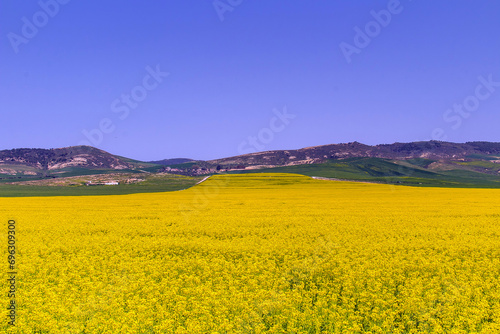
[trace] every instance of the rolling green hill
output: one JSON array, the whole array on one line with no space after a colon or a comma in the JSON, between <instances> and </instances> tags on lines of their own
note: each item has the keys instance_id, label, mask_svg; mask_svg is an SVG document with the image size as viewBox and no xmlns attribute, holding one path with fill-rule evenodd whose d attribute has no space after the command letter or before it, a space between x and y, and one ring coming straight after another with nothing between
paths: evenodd
<instances>
[{"instance_id":1,"label":"rolling green hill","mask_svg":"<svg viewBox=\"0 0 500 334\"><path fill-rule=\"evenodd\" d=\"M394 184L417 186L464 187L500 188L500 176L483 173L469 169L469 165L451 164L441 168L446 170L439 170L425 169L436 161L424 159L413 159L404 161L375 158L350 158L342 160L331 160L325 163L288 166L240 171L234 171L230 173L293 173L316 177L330 178L341 180L348 180Z\"/></svg>"}]
</instances>

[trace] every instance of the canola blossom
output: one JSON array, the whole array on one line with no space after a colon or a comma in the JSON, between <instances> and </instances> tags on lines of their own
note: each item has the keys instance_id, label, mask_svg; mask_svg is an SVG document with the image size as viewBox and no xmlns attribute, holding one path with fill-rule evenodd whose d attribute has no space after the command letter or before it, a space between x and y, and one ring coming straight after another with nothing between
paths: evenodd
<instances>
[{"instance_id":1,"label":"canola blossom","mask_svg":"<svg viewBox=\"0 0 500 334\"><path fill-rule=\"evenodd\" d=\"M0 332L5 333L376 333L500 333L500 189L478 189L421 188L375 184L316 180L304 176L287 174L216 175L193 188L174 192L109 196L0 198L0 217L3 221L2 240L7 240L7 220L15 219L17 238L16 326L7 324L8 288L4 274L0 301L2 317ZM2 272L8 272L7 256L3 251Z\"/></svg>"}]
</instances>

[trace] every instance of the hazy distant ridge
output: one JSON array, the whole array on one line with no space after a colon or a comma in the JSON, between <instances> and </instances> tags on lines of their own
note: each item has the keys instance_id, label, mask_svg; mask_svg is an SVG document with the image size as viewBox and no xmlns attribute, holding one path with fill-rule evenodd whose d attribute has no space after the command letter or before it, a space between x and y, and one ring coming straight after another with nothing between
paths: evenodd
<instances>
[{"instance_id":1,"label":"hazy distant ridge","mask_svg":"<svg viewBox=\"0 0 500 334\"><path fill-rule=\"evenodd\" d=\"M305 148L294 150L280 150L260 152L225 158L207 161L212 164L235 165L243 165L247 166L258 165L271 165L278 166L317 163L323 162L330 159L339 159L357 157L371 157L400 160L418 158L434 159L438 160L463 159L472 155L496 155L500 154L500 143L484 142L477 142L457 143L433 141L418 142L383 144L373 146L362 144L358 142L324 145Z\"/></svg>"}]
</instances>

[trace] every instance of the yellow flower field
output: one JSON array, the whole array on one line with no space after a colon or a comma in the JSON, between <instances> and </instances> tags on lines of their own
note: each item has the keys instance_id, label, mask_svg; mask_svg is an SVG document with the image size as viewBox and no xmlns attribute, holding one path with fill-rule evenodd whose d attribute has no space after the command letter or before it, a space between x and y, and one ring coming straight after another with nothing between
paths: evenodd
<instances>
[{"instance_id":1,"label":"yellow flower field","mask_svg":"<svg viewBox=\"0 0 500 334\"><path fill-rule=\"evenodd\" d=\"M30 198L0 198L1 237L5 244L2 271L7 272L7 220L15 219L17 226L17 318L15 327L7 325L8 287L4 275L1 295L2 317L0 332L13 333L500 333L500 190L423 188L315 180L304 176L285 174L251 174L247 175L215 176L193 188L179 192L109 196Z\"/></svg>"}]
</instances>

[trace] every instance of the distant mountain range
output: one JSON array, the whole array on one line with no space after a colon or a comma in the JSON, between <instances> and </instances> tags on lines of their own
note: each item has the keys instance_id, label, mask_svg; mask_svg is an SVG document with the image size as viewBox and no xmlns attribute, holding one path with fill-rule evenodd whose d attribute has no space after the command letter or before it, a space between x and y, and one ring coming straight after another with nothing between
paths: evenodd
<instances>
[{"instance_id":1,"label":"distant mountain range","mask_svg":"<svg viewBox=\"0 0 500 334\"><path fill-rule=\"evenodd\" d=\"M24 148L0 151L0 174L20 175L33 175L54 173L76 169L103 170L127 170L150 166L151 164L145 163L111 154L102 150L88 146L74 146L72 147L49 149Z\"/></svg>"},{"instance_id":2,"label":"distant mountain range","mask_svg":"<svg viewBox=\"0 0 500 334\"><path fill-rule=\"evenodd\" d=\"M219 164L232 166L236 165L253 166L275 166L298 165L324 162L333 159L342 159L358 157L366 157L401 160L420 158L440 160L457 160L475 157L480 157L496 155L500 155L500 143L482 142L453 143L449 142L428 141L421 142L385 144L372 146L363 144L357 142L309 147L295 150L282 150L261 152L208 161L210 164Z\"/></svg>"},{"instance_id":3,"label":"distant mountain range","mask_svg":"<svg viewBox=\"0 0 500 334\"><path fill-rule=\"evenodd\" d=\"M386 144L371 146L357 142L316 146L293 150L277 150L253 153L205 161L180 158L146 162L139 161L119 156L88 146L78 146L54 149L16 149L0 151L0 179L22 179L33 177L58 177L113 172L152 173L165 172L173 174L194 175L214 174L224 172L255 172L259 171L300 173L305 175L360 180L386 181L391 176L392 183L425 184L429 180L433 180L428 184L436 184L436 180L446 185L475 185L481 183L500 187L500 143L486 142L477 142L457 143L434 141Z\"/></svg>"}]
</instances>

